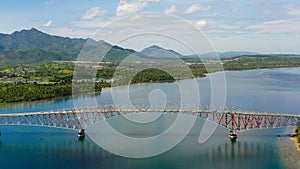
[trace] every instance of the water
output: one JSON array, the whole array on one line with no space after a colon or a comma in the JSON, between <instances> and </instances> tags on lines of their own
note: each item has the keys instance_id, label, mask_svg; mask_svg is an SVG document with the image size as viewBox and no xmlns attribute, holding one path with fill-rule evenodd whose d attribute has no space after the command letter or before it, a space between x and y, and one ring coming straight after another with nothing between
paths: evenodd
<instances>
[{"instance_id":1,"label":"water","mask_svg":"<svg viewBox=\"0 0 300 169\"><path fill-rule=\"evenodd\" d=\"M181 169L204 168L243 168L247 169L262 168L285 169L285 161L281 154L277 137L278 133L286 133L286 129L271 129L241 132L236 143L232 143L227 139L228 130L218 127L213 136L205 144L199 144L198 139L204 120L198 119L186 138L174 148L158 156L141 159L134 159L117 156L110 153L98 146L87 136L84 141L78 141L76 137L76 131L41 127L0 126L1 135L0 140L0 169L13 168L74 168L136 169L143 168ZM244 110L275 112L282 112L298 114L300 95L300 68L287 68L285 69L273 69L226 72L227 88L226 105L230 107L239 107ZM180 91L177 83L156 83L158 84L146 84L130 86L129 91L132 103L148 105L152 103L160 103L165 99L169 103L181 103ZM137 138L143 138L152 136L162 132L170 126L175 119L169 115L162 115L154 122L145 124L133 123L122 117L113 118L108 120L109 124L122 133ZM74 107L73 98L66 98L52 101L1 105L0 113L34 112L39 111L59 110L63 108L70 109ZM209 78L198 79L201 104L209 104L211 100ZM110 89L105 89L96 99L97 103L104 105L114 102ZM95 101L90 97L75 98L75 102L82 105ZM114 92L123 92L127 87L117 87ZM179 83L191 83L191 79L178 82ZM111 137L110 133L106 133L102 137ZM169 134L167 139L171 139L175 135ZM164 96L161 91L165 92Z\"/></svg>"}]
</instances>

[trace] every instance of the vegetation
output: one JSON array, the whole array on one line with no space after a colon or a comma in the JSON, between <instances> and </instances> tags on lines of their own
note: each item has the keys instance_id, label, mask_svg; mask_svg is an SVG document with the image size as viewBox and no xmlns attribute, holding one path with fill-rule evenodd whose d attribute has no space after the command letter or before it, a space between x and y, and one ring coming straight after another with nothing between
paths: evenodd
<instances>
[{"instance_id":1,"label":"vegetation","mask_svg":"<svg viewBox=\"0 0 300 169\"><path fill-rule=\"evenodd\" d=\"M86 45L87 39L74 39L49 35L32 28L31 30L24 30L10 34L0 34L0 103L8 102L29 101L68 96L74 93L79 94L94 91L101 91L102 88L111 86L110 80L115 76L114 83L118 85L138 83L161 82L172 82L176 80L197 77L204 77L207 72L205 67L199 58L194 56L186 57L172 50L167 50L158 46L152 46L139 52L112 45L103 41L97 41L91 40ZM244 52L243 56L234 57L238 53L233 53L232 57L223 57L222 64L225 70L239 70L286 67L296 67L300 66L300 57L296 55L261 55ZM101 63L95 64L84 63L76 66L71 62L76 60L84 44L87 49L99 49L98 54L108 51L103 59ZM129 55L133 56L132 62L136 64L122 67L121 75L115 75L119 63ZM171 72L167 72L157 69L147 69L139 72L133 78L128 80L126 75L135 74L137 70L141 70L145 67L151 67L151 63L155 67L161 67ZM217 68L212 71L219 71L220 62L209 61L209 54L206 56L203 55L210 63L211 68ZM73 80L74 68L81 70L75 74L76 80ZM174 58L181 58L182 61L179 65ZM94 79L92 87L90 79ZM188 66L189 70L182 69ZM230 53L225 54L230 56Z\"/></svg>"},{"instance_id":2,"label":"vegetation","mask_svg":"<svg viewBox=\"0 0 300 169\"><path fill-rule=\"evenodd\" d=\"M0 103L12 102L27 101L32 101L46 99L58 97L62 97L70 95L72 93L72 89L70 85L60 85L46 84L26 83L14 83L10 84L6 83L7 84L0 84Z\"/></svg>"},{"instance_id":3,"label":"vegetation","mask_svg":"<svg viewBox=\"0 0 300 169\"><path fill-rule=\"evenodd\" d=\"M9 83L11 84L5 83L7 84L0 83L0 103L16 102L23 101L33 101L52 98L63 97L72 95L72 85L70 84L48 84L26 83ZM85 83L83 82L77 85L78 87L73 88L73 92L77 94L83 93L92 92L92 90L88 90L89 88L85 86L89 86L89 83ZM103 87L109 87L110 85L109 83L103 82L97 82L95 86L95 90L96 92L100 92Z\"/></svg>"},{"instance_id":4,"label":"vegetation","mask_svg":"<svg viewBox=\"0 0 300 169\"><path fill-rule=\"evenodd\" d=\"M295 131L296 134L294 135L297 139L299 144L300 142L300 121L298 121L297 124Z\"/></svg>"},{"instance_id":5,"label":"vegetation","mask_svg":"<svg viewBox=\"0 0 300 169\"><path fill-rule=\"evenodd\" d=\"M87 64L80 68L82 75L78 75L79 81L75 83L77 84L72 86L73 73L75 65L71 62L43 62L43 63L32 65L20 66L4 69L0 73L0 103L26 101L30 101L53 98L60 97L70 96L73 92L77 94L88 93L95 90L97 92L101 91L102 88L111 86L111 82L105 82L105 79L109 79L113 78L117 66L118 66L117 62L99 64L95 75L91 72L89 72L92 65ZM289 57L285 58L281 57L251 56L241 56L228 60L224 60L223 65L225 70L234 70L255 69L281 67L293 67L300 66L300 57ZM122 75L121 79L121 83L115 83L118 85L126 84L160 82L172 82L178 79L192 78L183 71L178 71L179 67L176 65L172 65L165 70L170 70L170 72L175 72L175 74L171 75L167 72L156 69L147 69L138 73L130 82L126 81L126 76ZM204 65L200 63L193 63L189 62L189 67L194 77L204 77L207 72ZM91 89L90 84L86 80L93 78L96 75L95 88ZM122 70L125 74L130 74L134 72L134 67L130 67ZM85 69L86 66L90 68Z\"/></svg>"},{"instance_id":6,"label":"vegetation","mask_svg":"<svg viewBox=\"0 0 300 169\"><path fill-rule=\"evenodd\" d=\"M158 82L173 82L176 80L171 75L164 71L156 69L145 69L137 74L131 81L131 83L141 83Z\"/></svg>"},{"instance_id":7,"label":"vegetation","mask_svg":"<svg viewBox=\"0 0 300 169\"><path fill-rule=\"evenodd\" d=\"M192 74L196 77L205 77L205 75L207 72L207 71L204 66L194 65L190 65L189 67L192 72Z\"/></svg>"},{"instance_id":8,"label":"vegetation","mask_svg":"<svg viewBox=\"0 0 300 169\"><path fill-rule=\"evenodd\" d=\"M300 57L278 57L267 55L256 55L252 56L242 56L227 60L224 60L224 70L238 70L257 69L273 68L292 67L296 67L300 66Z\"/></svg>"},{"instance_id":9,"label":"vegetation","mask_svg":"<svg viewBox=\"0 0 300 169\"><path fill-rule=\"evenodd\" d=\"M127 49L122 48L117 46L113 46L110 44L103 41L96 41L90 40L88 44L86 44L88 39L73 39L64 37L56 36L49 35L38 30L33 28L29 30L24 30L10 34L0 34L0 69L9 68L19 66L23 66L27 64L39 64L44 62L59 61L75 61L77 58L84 45L89 45L85 48L107 49L108 51L102 61L107 62L113 61L113 62L122 60L128 56L135 53L135 51Z\"/></svg>"},{"instance_id":10,"label":"vegetation","mask_svg":"<svg viewBox=\"0 0 300 169\"><path fill-rule=\"evenodd\" d=\"M103 81L99 81L94 83L94 88L91 88L91 82L83 81L77 82L72 86L74 63L68 63L62 62L64 63L44 63L32 66L18 67L4 70L0 72L0 77L10 79L3 81L6 83L0 83L0 103L16 102L25 101L31 101L61 97L69 96L73 94L71 93L78 94L87 93L95 91L96 92L100 92L103 87L109 87L112 85L110 83Z\"/></svg>"}]
</instances>

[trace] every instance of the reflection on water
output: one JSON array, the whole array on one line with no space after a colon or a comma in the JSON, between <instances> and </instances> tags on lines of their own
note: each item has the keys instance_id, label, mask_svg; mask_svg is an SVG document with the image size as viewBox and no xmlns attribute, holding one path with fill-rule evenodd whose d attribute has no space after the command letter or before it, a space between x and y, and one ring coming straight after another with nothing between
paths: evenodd
<instances>
[{"instance_id":1,"label":"reflection on water","mask_svg":"<svg viewBox=\"0 0 300 169\"><path fill-rule=\"evenodd\" d=\"M65 168L128 168L135 169L142 168L176 168L180 169L185 168L205 168L209 169L214 168L244 168L248 169L255 168L282 168L274 163L274 159L278 159L274 156L276 149L266 143L251 143L238 141L235 143L226 142L221 144L215 144L214 147L206 148L200 145L195 144L193 149L183 149L184 145L180 145L171 151L156 157L144 159L131 159L115 156L101 149L89 139L83 140L85 141L72 140L61 137L61 140L57 138L52 138L50 141L45 138L44 140L29 142L6 142L0 143L0 153L6 157L0 159L3 168L17 168L21 166L20 163L15 163L16 160L22 163L22 166L30 166L34 168L60 168L65 165Z\"/></svg>"}]
</instances>

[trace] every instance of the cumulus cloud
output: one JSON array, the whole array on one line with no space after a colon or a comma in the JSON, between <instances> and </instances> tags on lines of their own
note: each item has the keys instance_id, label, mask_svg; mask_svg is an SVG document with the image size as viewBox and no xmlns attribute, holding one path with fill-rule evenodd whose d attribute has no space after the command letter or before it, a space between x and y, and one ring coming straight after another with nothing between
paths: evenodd
<instances>
[{"instance_id":1,"label":"cumulus cloud","mask_svg":"<svg viewBox=\"0 0 300 169\"><path fill-rule=\"evenodd\" d=\"M135 13L146 7L147 7L149 2L158 2L161 0L133 0L129 2L126 0L121 0L116 10L116 15L118 16L122 16Z\"/></svg>"},{"instance_id":2,"label":"cumulus cloud","mask_svg":"<svg viewBox=\"0 0 300 169\"><path fill-rule=\"evenodd\" d=\"M202 28L207 24L207 21L203 19L200 20L195 22L195 25L196 27L201 29Z\"/></svg>"},{"instance_id":3,"label":"cumulus cloud","mask_svg":"<svg viewBox=\"0 0 300 169\"><path fill-rule=\"evenodd\" d=\"M176 6L174 5L172 5L172 6L164 10L166 11L163 11L167 14L171 14L176 12L177 10Z\"/></svg>"},{"instance_id":4,"label":"cumulus cloud","mask_svg":"<svg viewBox=\"0 0 300 169\"><path fill-rule=\"evenodd\" d=\"M47 22L42 25L42 26L47 27L51 26L53 22L52 20L48 20Z\"/></svg>"},{"instance_id":5,"label":"cumulus cloud","mask_svg":"<svg viewBox=\"0 0 300 169\"><path fill-rule=\"evenodd\" d=\"M194 13L198 11L207 11L212 7L210 6L204 7L197 4L194 4L190 6L184 13L186 14L190 14Z\"/></svg>"},{"instance_id":6,"label":"cumulus cloud","mask_svg":"<svg viewBox=\"0 0 300 169\"><path fill-rule=\"evenodd\" d=\"M85 13L81 18L82 19L92 19L96 17L104 15L104 13L107 11L103 10L102 10L98 7L95 7L91 8L87 11Z\"/></svg>"}]
</instances>

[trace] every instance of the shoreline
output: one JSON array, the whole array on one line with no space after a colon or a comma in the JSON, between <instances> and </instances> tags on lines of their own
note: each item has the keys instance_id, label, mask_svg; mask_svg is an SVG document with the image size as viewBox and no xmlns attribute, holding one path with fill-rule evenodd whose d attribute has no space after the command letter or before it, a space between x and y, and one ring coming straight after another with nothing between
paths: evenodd
<instances>
[{"instance_id":1,"label":"shoreline","mask_svg":"<svg viewBox=\"0 0 300 169\"><path fill-rule=\"evenodd\" d=\"M298 143L298 141L296 137L289 137L289 139L293 141L294 145L295 146L297 151L300 153L300 143Z\"/></svg>"},{"instance_id":2,"label":"shoreline","mask_svg":"<svg viewBox=\"0 0 300 169\"><path fill-rule=\"evenodd\" d=\"M155 81L149 82L133 83L130 85L141 85L146 84L163 83L173 83L177 81L187 80L198 79L207 78L209 74L218 73L218 72L222 72L226 73L227 72L242 71L261 70L271 69L275 69L294 68L300 68L300 66L293 66L291 67L273 67L269 68L247 69L225 69L221 71L217 71L208 73L205 73L204 76L202 76L191 78L184 78L173 81ZM44 99L40 99L32 101L28 101L24 100L25 101L7 102L1 102L0 104L0 108L4 105L10 104L15 105L13 104L31 103L47 101L52 101L54 100L68 98L73 96L72 93L71 95L61 96L49 98ZM112 82L110 87L103 87L101 90L101 91L95 91L95 94L101 94L101 92L103 89L107 88L120 87L126 86L129 84L123 85L114 85ZM83 95L78 95L81 96L85 96Z\"/></svg>"},{"instance_id":3,"label":"shoreline","mask_svg":"<svg viewBox=\"0 0 300 169\"><path fill-rule=\"evenodd\" d=\"M290 137L281 137L279 138L278 139L278 150L280 161L282 161L284 168L293 169L299 169L300 163L299 158L300 160L300 154L299 149L296 149L295 147L297 142L294 142L297 140Z\"/></svg>"}]
</instances>

